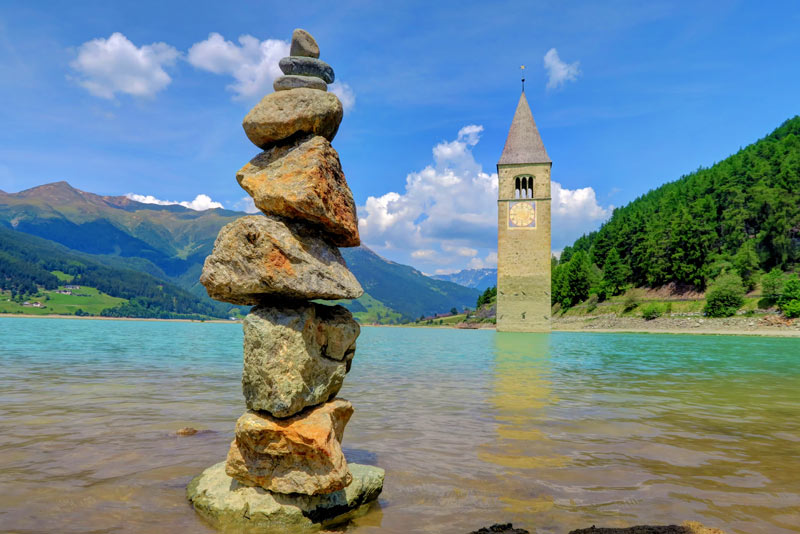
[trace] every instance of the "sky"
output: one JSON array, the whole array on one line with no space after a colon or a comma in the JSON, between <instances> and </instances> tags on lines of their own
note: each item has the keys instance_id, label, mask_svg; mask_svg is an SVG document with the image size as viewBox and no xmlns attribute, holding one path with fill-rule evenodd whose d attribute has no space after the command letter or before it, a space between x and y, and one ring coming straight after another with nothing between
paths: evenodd
<instances>
[{"instance_id":1,"label":"sky","mask_svg":"<svg viewBox=\"0 0 800 534\"><path fill-rule=\"evenodd\" d=\"M526 95L552 163L552 245L555 253L584 233L597 229L613 211L655 187L720 160L769 133L800 110L800 4L793 2L604 1L414 2L392 3L342 0L335 2L170 2L54 2L4 1L0 8L0 188L11 193L61 179L79 189L105 195L127 195L144 202L178 202L191 209L253 209L235 180L235 172L259 152L241 130L241 118L271 89L294 28L301 27L315 35L323 59L334 67L337 82L329 88L342 99L346 114L334 143L357 204L362 242L383 256L433 274L496 265L497 165L520 93L520 65L525 65Z\"/></svg>"}]
</instances>

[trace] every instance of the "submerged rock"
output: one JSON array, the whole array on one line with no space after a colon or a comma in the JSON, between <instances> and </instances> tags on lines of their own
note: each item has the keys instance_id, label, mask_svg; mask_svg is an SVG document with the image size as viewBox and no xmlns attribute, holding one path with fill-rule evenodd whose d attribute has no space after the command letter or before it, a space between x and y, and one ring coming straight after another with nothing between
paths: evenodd
<instances>
[{"instance_id":1,"label":"submerged rock","mask_svg":"<svg viewBox=\"0 0 800 534\"><path fill-rule=\"evenodd\" d=\"M243 392L249 410L265 411L277 418L291 417L307 407L317 405L332 399L339 391L354 355L360 328L348 310L341 306L327 306L314 303L302 303L273 307L262 305L253 308L244 321L244 347Z\"/></svg>"},{"instance_id":2,"label":"submerged rock","mask_svg":"<svg viewBox=\"0 0 800 534\"><path fill-rule=\"evenodd\" d=\"M236 177L240 185L253 199L256 207L267 214L306 221L318 225L334 245L345 247L359 246L360 242L355 202L342 170L338 155L325 138L320 136L311 136L273 147L261 153L238 171Z\"/></svg>"},{"instance_id":3,"label":"submerged rock","mask_svg":"<svg viewBox=\"0 0 800 534\"><path fill-rule=\"evenodd\" d=\"M691 521L687 521L679 525L655 526L647 525L643 525L624 528L598 528L594 526L589 528L573 530L568 534L726 534L722 530L714 528L706 527L697 522Z\"/></svg>"},{"instance_id":4,"label":"submerged rock","mask_svg":"<svg viewBox=\"0 0 800 534\"><path fill-rule=\"evenodd\" d=\"M338 249L297 224L289 224L277 218L261 216L247 216L236 220L222 228L216 240L212 254L206 258L200 280L211 297L221 301L244 305L254 305L263 303L267 297L297 299L348 299L357 298L363 294L363 290L354 276L348 269Z\"/></svg>"},{"instance_id":5,"label":"submerged rock","mask_svg":"<svg viewBox=\"0 0 800 534\"><path fill-rule=\"evenodd\" d=\"M287 495L270 492L261 488L242 485L225 473L225 462L221 462L207 469L191 481L187 488L187 497L197 512L218 529L265 533L312 532L343 522L366 513L370 503L377 499L383 487L384 475L383 469L367 465L349 464L352 481L346 488L329 494L313 496L303 495Z\"/></svg>"},{"instance_id":6,"label":"submerged rock","mask_svg":"<svg viewBox=\"0 0 800 534\"><path fill-rule=\"evenodd\" d=\"M352 481L341 446L344 429L353 412L352 403L343 399L335 399L330 402L306 410L288 419L278 419L265 415L252 412L245 413L237 421L234 440L231 445L226 464L226 473L244 485L257 486L279 493L297 493L311 495L331 493L347 486Z\"/></svg>"},{"instance_id":7,"label":"submerged rock","mask_svg":"<svg viewBox=\"0 0 800 534\"><path fill-rule=\"evenodd\" d=\"M246 115L243 121L243 127L248 137L256 146L265 149L280 141L301 133L319 135L331 141L335 136L343 115L343 107L337 96L331 93L308 88L298 88L290 91L280 91L268 94Z\"/></svg>"},{"instance_id":8,"label":"submerged rock","mask_svg":"<svg viewBox=\"0 0 800 534\"><path fill-rule=\"evenodd\" d=\"M527 530L519 528L513 528L513 526L510 522L505 524L495 524L489 527L484 527L469 534L531 534Z\"/></svg>"}]
</instances>

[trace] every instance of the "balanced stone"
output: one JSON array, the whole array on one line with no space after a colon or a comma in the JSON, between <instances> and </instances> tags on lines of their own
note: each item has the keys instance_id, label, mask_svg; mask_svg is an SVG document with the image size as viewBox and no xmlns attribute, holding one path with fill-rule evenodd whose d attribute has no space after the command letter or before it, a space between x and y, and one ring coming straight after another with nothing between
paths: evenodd
<instances>
[{"instance_id":1,"label":"balanced stone","mask_svg":"<svg viewBox=\"0 0 800 534\"><path fill-rule=\"evenodd\" d=\"M285 75L276 79L273 83L273 87L275 91L282 91L300 88L306 88L315 89L323 91L327 91L327 85L324 81L317 77L310 76L290 75Z\"/></svg>"},{"instance_id":2,"label":"balanced stone","mask_svg":"<svg viewBox=\"0 0 800 534\"><path fill-rule=\"evenodd\" d=\"M320 78L327 83L333 83L335 78L333 69L330 65L323 61L312 57L292 56L282 58L279 62L279 66L282 72L287 75L295 75L312 76Z\"/></svg>"},{"instance_id":3,"label":"balanced stone","mask_svg":"<svg viewBox=\"0 0 800 534\"><path fill-rule=\"evenodd\" d=\"M298 88L290 91L280 91L268 94L246 115L243 121L243 127L249 139L259 148L266 149L278 142L300 133L320 135L331 141L335 136L343 115L343 107L337 96L331 93L308 88Z\"/></svg>"},{"instance_id":4,"label":"balanced stone","mask_svg":"<svg viewBox=\"0 0 800 534\"><path fill-rule=\"evenodd\" d=\"M244 365L242 383L247 407L251 410L265 411L277 418L291 417L305 408L326 402L338 393L354 356L360 328L348 310L341 306L327 306L315 303L254 307L244 320Z\"/></svg>"},{"instance_id":5,"label":"balanced stone","mask_svg":"<svg viewBox=\"0 0 800 534\"><path fill-rule=\"evenodd\" d=\"M349 470L353 482L344 489L329 494L313 496L303 495L287 495L270 492L257 487L251 487L240 484L225 473L225 461L208 468L190 482L187 488L187 497L197 512L215 527L222 530L257 532L261 533L314 532L346 521L362 515L368 511L370 503L377 499L381 492L384 480L384 470L377 467L349 463Z\"/></svg>"},{"instance_id":6,"label":"balanced stone","mask_svg":"<svg viewBox=\"0 0 800 534\"><path fill-rule=\"evenodd\" d=\"M287 223L275 217L254 215L240 218L223 227L217 237L212 254L206 258L200 280L210 296L216 300L243 305L254 305L264 302L268 297L290 299L348 299L357 298L363 294L363 290L354 276L348 269L338 249L299 223Z\"/></svg>"},{"instance_id":7,"label":"balanced stone","mask_svg":"<svg viewBox=\"0 0 800 534\"><path fill-rule=\"evenodd\" d=\"M319 225L333 244L343 247L359 246L360 242L355 202L342 170L338 155L325 138L320 136L313 136L299 139L267 149L239 170L236 176L237 181L253 199L256 206L266 214L307 221Z\"/></svg>"},{"instance_id":8,"label":"balanced stone","mask_svg":"<svg viewBox=\"0 0 800 534\"><path fill-rule=\"evenodd\" d=\"M295 29L292 36L290 51L290 56L303 56L307 57L318 58L320 54L320 51L317 43L313 37L306 31L302 29Z\"/></svg>"},{"instance_id":9,"label":"balanced stone","mask_svg":"<svg viewBox=\"0 0 800 534\"><path fill-rule=\"evenodd\" d=\"M277 419L267 415L249 412L240 417L236 425L236 437L230 447L226 467L226 473L244 485L257 486L279 493L297 493L311 495L330 493L345 488L352 480L341 446L344 429L353 412L352 403L343 399L336 399L321 405L310 408L288 419Z\"/></svg>"}]
</instances>

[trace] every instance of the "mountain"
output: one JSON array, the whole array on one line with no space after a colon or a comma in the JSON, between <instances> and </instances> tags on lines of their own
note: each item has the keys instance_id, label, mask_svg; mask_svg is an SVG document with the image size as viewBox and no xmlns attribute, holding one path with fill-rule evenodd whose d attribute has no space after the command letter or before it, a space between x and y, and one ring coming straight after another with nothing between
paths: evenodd
<instances>
[{"instance_id":1,"label":"mountain","mask_svg":"<svg viewBox=\"0 0 800 534\"><path fill-rule=\"evenodd\" d=\"M404 320L416 319L421 316L448 311L453 307L460 309L474 306L480 292L451 282L432 279L412 267L392 262L383 258L364 246L340 249L349 267L361 284L367 295L346 306L357 315L368 310L364 301L377 300L388 308L397 312Z\"/></svg>"},{"instance_id":2,"label":"mountain","mask_svg":"<svg viewBox=\"0 0 800 534\"><path fill-rule=\"evenodd\" d=\"M56 290L66 278L70 284L96 289L103 294L125 301L100 311L103 316L181 318L229 317L232 305L203 300L177 286L135 269L127 268L124 264L114 265L114 261L106 262L91 255L76 252L54 242L0 226L0 288L10 292L10 297L37 294L39 289Z\"/></svg>"},{"instance_id":3,"label":"mountain","mask_svg":"<svg viewBox=\"0 0 800 534\"><path fill-rule=\"evenodd\" d=\"M454 273L443 275L435 275L431 277L440 280L449 281L463 286L477 289L481 291L497 285L497 269L492 269L485 268L481 269L466 269Z\"/></svg>"},{"instance_id":4,"label":"mountain","mask_svg":"<svg viewBox=\"0 0 800 534\"><path fill-rule=\"evenodd\" d=\"M0 230L5 226L4 242L22 241L24 235L35 236L60 247L52 248L53 253L77 255L83 263L121 270L138 272L192 294L198 302L190 305L194 311L203 303L213 316L225 316L232 306L212 301L198 281L204 259L211 252L215 238L222 226L246 214L222 209L196 211L177 205L164 206L137 202L122 196L102 196L75 189L66 182L55 182L16 193L0 192ZM453 307L473 306L479 292L446 281L432 280L413 268L385 260L365 247L341 250L346 260L368 294L353 302L344 302L360 320L367 322L396 322L416 318L420 315L448 311ZM40 240L41 254L36 257L39 264L47 264L47 253Z\"/></svg>"},{"instance_id":5,"label":"mountain","mask_svg":"<svg viewBox=\"0 0 800 534\"><path fill-rule=\"evenodd\" d=\"M611 218L597 231L582 237L563 251L558 266L568 265L575 256L582 262L604 268L607 258L613 258L615 272L623 272L627 283L653 287L669 284L702 288L724 271L734 270L740 274L748 287L754 287L758 271L768 271L775 268L785 271L796 269L800 263L800 115L788 120L770 134L720 162L654 189L625 206L615 210ZM588 270L589 266L570 271ZM554 272L555 281L559 271L558 267ZM613 248L618 254L609 256ZM558 285L554 282L554 296Z\"/></svg>"}]
</instances>

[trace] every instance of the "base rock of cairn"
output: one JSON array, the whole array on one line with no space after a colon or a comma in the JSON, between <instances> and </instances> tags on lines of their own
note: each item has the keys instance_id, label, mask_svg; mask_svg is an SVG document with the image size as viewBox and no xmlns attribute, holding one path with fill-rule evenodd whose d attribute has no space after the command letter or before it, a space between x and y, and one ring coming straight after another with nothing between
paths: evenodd
<instances>
[{"instance_id":1,"label":"base rock of cairn","mask_svg":"<svg viewBox=\"0 0 800 534\"><path fill-rule=\"evenodd\" d=\"M187 496L197 512L218 529L278 533L316 531L364 513L382 491L384 474L381 468L347 463L341 446L345 428L354 411L351 402L336 397L353 362L360 327L345 307L320 304L318 300L355 299L364 293L359 283L349 271L337 247L360 245L355 204L336 152L331 145L342 118L342 106L337 96L327 91L327 84L334 81L333 67L319 60L319 47L305 30L295 30L289 56L279 63L284 76L274 81L275 92L264 97L246 116L242 125L249 139L263 151L238 171L236 179L263 214L243 217L225 226L219 233L212 254L206 258L200 280L211 297L224 302L254 306L244 321L244 358L242 388L248 411L238 419L226 461L208 468L187 486Z\"/></svg>"},{"instance_id":2,"label":"base rock of cairn","mask_svg":"<svg viewBox=\"0 0 800 534\"><path fill-rule=\"evenodd\" d=\"M312 496L299 494L284 494L267 491L259 487L245 486L226 474L226 462L221 462L208 468L190 482L187 488L187 497L193 503L195 510L216 528L241 532L275 533L280 534L318 531L330 525L338 524L367 513L370 504L378 498L384 484L384 470L377 467L351 463L347 465L353 481L345 488L329 494Z\"/></svg>"}]
</instances>

